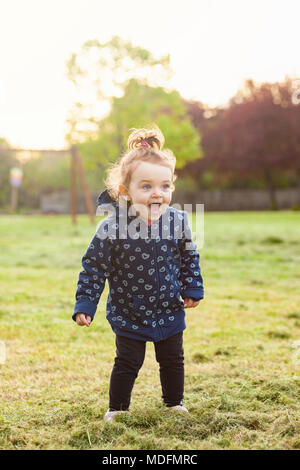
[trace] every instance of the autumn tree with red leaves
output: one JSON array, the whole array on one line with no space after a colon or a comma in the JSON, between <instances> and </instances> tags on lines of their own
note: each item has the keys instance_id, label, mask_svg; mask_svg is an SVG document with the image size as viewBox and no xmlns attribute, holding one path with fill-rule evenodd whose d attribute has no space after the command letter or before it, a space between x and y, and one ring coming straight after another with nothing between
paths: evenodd
<instances>
[{"instance_id":1,"label":"autumn tree with red leaves","mask_svg":"<svg viewBox=\"0 0 300 470\"><path fill-rule=\"evenodd\" d=\"M294 92L292 79L287 78L283 83L268 83L256 84L251 80L247 80L244 85L230 101L228 108L216 112L214 119L208 119L209 123L204 123L202 118L202 140L205 157L187 165L186 169L193 174L210 170L224 178L228 177L241 178L253 177L263 180L270 195L270 204L273 209L277 208L276 195L275 191L278 178L283 172L292 172L297 174L300 182L300 135L299 131L300 119L300 105L295 105L291 99Z\"/></svg>"}]
</instances>

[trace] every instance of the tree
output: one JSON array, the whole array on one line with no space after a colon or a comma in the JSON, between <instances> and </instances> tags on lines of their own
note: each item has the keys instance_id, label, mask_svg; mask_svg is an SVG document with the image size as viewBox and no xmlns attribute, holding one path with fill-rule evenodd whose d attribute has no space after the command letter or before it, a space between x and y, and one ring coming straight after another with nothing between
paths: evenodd
<instances>
[{"instance_id":1,"label":"tree","mask_svg":"<svg viewBox=\"0 0 300 470\"><path fill-rule=\"evenodd\" d=\"M177 157L177 168L181 168L188 161L194 160L202 155L200 137L187 114L178 91L167 92L163 87L151 87L131 78L127 83L122 98L113 97L110 115L98 122L98 132L78 145L86 163L86 168L94 168L99 164L105 168L109 163L114 161L126 150L130 127L148 127L155 122L161 129L165 137L165 147L169 147Z\"/></svg>"},{"instance_id":2,"label":"tree","mask_svg":"<svg viewBox=\"0 0 300 470\"><path fill-rule=\"evenodd\" d=\"M10 146L9 142L5 139L0 137L0 206L4 207L2 206L9 204L11 190L10 181L10 169L13 167L19 166L18 160L9 152L5 152L5 149Z\"/></svg>"},{"instance_id":3,"label":"tree","mask_svg":"<svg viewBox=\"0 0 300 470\"><path fill-rule=\"evenodd\" d=\"M124 86L131 78L135 78L154 87L160 84L167 83L173 73L170 67L170 55L155 59L151 52L139 46L135 46L129 41L124 40L115 35L110 41L101 44L97 39L86 41L78 54L73 53L66 64L67 76L73 84L78 98L70 112L70 116L67 121L70 129L66 137L69 143L75 143L86 139L89 132L97 131L99 124L99 120L109 112L114 96L123 96Z\"/></svg>"},{"instance_id":4,"label":"tree","mask_svg":"<svg viewBox=\"0 0 300 470\"><path fill-rule=\"evenodd\" d=\"M207 157L207 153L205 137L211 128L215 127L223 112L223 109L218 107L211 108L201 102L197 101L184 100L183 102L185 107L186 107L187 113L200 137L201 135L202 152L201 156L195 160L188 161L178 172L181 177L186 178L197 187L205 187L212 188L216 187L218 180L218 173L216 168L214 168L213 159Z\"/></svg>"},{"instance_id":5,"label":"tree","mask_svg":"<svg viewBox=\"0 0 300 470\"><path fill-rule=\"evenodd\" d=\"M262 178L269 191L271 208L277 208L275 188L279 173L299 168L299 132L296 128L299 111L292 102L292 81L288 78L282 83L268 83L256 84L251 80L246 81L243 88L231 99L229 107L225 109L221 116L211 128L207 130L203 138L203 144L206 154L206 162L216 171L224 175L235 174L245 178L250 175Z\"/></svg>"}]
</instances>

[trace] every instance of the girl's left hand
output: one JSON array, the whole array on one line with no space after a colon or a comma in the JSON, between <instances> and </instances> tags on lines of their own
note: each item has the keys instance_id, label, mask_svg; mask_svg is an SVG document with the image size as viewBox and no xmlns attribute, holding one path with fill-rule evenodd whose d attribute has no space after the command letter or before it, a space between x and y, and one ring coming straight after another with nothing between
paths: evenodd
<instances>
[{"instance_id":1,"label":"girl's left hand","mask_svg":"<svg viewBox=\"0 0 300 470\"><path fill-rule=\"evenodd\" d=\"M200 303L200 299L199 301L196 301L191 298L185 298L184 301L184 308L188 308L195 307Z\"/></svg>"}]
</instances>

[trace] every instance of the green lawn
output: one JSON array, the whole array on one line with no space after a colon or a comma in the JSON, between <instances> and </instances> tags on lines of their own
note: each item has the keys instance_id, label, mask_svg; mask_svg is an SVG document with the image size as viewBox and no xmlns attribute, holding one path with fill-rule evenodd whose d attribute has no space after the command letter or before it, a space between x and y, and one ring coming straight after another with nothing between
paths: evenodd
<instances>
[{"instance_id":1,"label":"green lawn","mask_svg":"<svg viewBox=\"0 0 300 470\"><path fill-rule=\"evenodd\" d=\"M86 216L79 216L78 227L73 227L68 216L0 216L0 340L5 341L7 354L6 364L0 365L0 449L296 449L300 448L299 401L300 361L300 214L292 211L264 212L206 213L205 218L205 242L200 252L205 288L205 298L196 309L187 309L187 328L184 333L185 363L185 404L190 410L189 414L172 414L162 406L158 367L155 360L153 344L147 343L146 359L133 391L130 414L119 416L114 424L105 423L102 418L107 409L109 379L115 353L114 335L105 317L107 285L100 301L95 320L89 329L77 326L71 319L82 256L96 230Z\"/></svg>"}]
</instances>

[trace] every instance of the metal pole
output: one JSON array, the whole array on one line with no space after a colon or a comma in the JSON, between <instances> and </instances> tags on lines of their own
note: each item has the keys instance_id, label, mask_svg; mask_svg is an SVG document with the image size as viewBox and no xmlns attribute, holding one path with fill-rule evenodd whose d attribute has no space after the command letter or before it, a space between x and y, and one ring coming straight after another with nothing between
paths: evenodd
<instances>
[{"instance_id":1,"label":"metal pole","mask_svg":"<svg viewBox=\"0 0 300 470\"><path fill-rule=\"evenodd\" d=\"M83 194L87 211L89 215L91 223L94 223L95 217L95 211L89 190L83 165L83 162L77 146L75 146L76 160L79 173L81 187Z\"/></svg>"}]
</instances>

